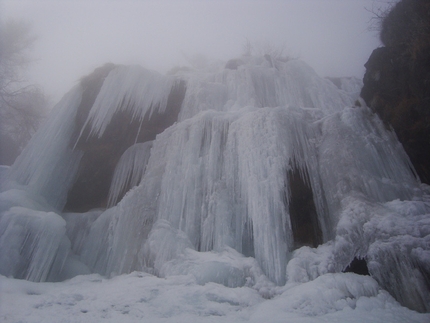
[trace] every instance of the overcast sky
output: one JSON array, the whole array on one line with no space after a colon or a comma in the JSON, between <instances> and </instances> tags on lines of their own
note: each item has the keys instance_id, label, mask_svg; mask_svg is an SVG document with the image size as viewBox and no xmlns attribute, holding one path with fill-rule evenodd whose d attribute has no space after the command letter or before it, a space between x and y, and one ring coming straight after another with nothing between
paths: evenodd
<instances>
[{"instance_id":1,"label":"overcast sky","mask_svg":"<svg viewBox=\"0 0 430 323\"><path fill-rule=\"evenodd\" d=\"M147 68L165 72L176 65L185 65L185 55L203 54L211 58L225 60L240 56L246 39L255 42L269 42L275 46L284 46L286 54L300 58L309 64L322 76L356 76L361 78L364 73L364 64L374 48L381 46L376 31L368 31L372 15L368 10L386 6L387 0L230 0L173 0L169 1L121 0L0 0L0 19L5 20L11 18L31 21L34 32L38 37L31 55L36 59L31 69L30 80L41 85L49 96L56 101L75 84L80 77L89 73L95 68L107 62L126 64L139 64Z\"/></svg>"}]
</instances>

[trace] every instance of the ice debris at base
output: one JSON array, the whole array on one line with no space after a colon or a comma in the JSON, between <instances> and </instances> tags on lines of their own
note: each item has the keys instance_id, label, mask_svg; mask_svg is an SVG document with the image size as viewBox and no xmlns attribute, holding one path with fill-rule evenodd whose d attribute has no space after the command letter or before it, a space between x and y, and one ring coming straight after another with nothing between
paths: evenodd
<instances>
[{"instance_id":1,"label":"ice debris at base","mask_svg":"<svg viewBox=\"0 0 430 323\"><path fill-rule=\"evenodd\" d=\"M40 130L7 173L8 179L1 192L2 206L0 248L15 259L2 264L0 274L40 281L92 272L110 276L142 270L165 277L191 272L199 283L216 282L231 286L303 284L329 273L341 272L356 258L365 258L372 277L404 305L422 311L430 311L428 280L429 266L430 208L428 187L419 184L407 156L396 138L368 108L354 106L359 85L356 81L343 82L339 89L331 81L319 77L309 66L298 60L282 62L272 58L246 58L236 70L198 71L166 76L135 66L114 68L106 78L81 129L75 129L75 117L83 95L79 84L60 101L47 124ZM113 175L108 209L79 214L61 214L68 192L76 176L82 152L74 146L76 139L73 135L89 128L89 136L103 136L103 131L118 111L126 110L139 120L154 113L164 114L170 91L178 80L186 81L186 91L177 122L159 134L152 143L137 143L124 153ZM315 206L316 225L323 244L316 248L305 246L295 251L297 230L308 231L298 218L299 228L293 228L289 206L292 198L291 175L297 171L312 193L311 201ZM15 192L23 192L37 201L47 201L47 209L15 208L21 204ZM18 225L17 237L9 239ZM216 260L206 261L207 254Z\"/></svg>"}]
</instances>

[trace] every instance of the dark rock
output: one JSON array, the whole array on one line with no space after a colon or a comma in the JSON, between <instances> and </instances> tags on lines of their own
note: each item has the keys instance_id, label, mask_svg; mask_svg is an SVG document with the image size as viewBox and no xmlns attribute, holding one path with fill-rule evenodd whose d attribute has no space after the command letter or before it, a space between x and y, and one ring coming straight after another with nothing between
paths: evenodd
<instances>
[{"instance_id":1,"label":"dark rock","mask_svg":"<svg viewBox=\"0 0 430 323\"><path fill-rule=\"evenodd\" d=\"M356 258L358 257L354 258L352 262L347 266L343 272L350 272L355 273L359 275L365 275L370 276L366 260L363 258Z\"/></svg>"},{"instance_id":2,"label":"dark rock","mask_svg":"<svg viewBox=\"0 0 430 323\"><path fill-rule=\"evenodd\" d=\"M384 20L382 24L381 39L386 46L374 50L366 64L366 72L363 79L363 85L361 96L369 107L378 114L387 126L393 128L408 155L416 171L422 182L430 184L430 2L421 0L403 0L396 4Z\"/></svg>"},{"instance_id":3,"label":"dark rock","mask_svg":"<svg viewBox=\"0 0 430 323\"><path fill-rule=\"evenodd\" d=\"M130 110L125 106L116 113L100 138L96 136L89 136L90 126L84 128L80 137L81 130L106 76L114 66L109 65L96 70L93 74L83 79L84 92L82 101L76 119L76 131L72 145L84 153L80 163L76 180L69 192L64 210L71 212L84 212L94 208L106 207L109 190L115 168L121 156L127 148L134 144L154 140L157 135L176 122L186 91L185 81L177 81L169 94L165 113L153 113L150 117L148 113L141 121L134 118ZM121 102L125 105L130 103Z\"/></svg>"},{"instance_id":4,"label":"dark rock","mask_svg":"<svg viewBox=\"0 0 430 323\"><path fill-rule=\"evenodd\" d=\"M290 195L289 200L289 211L294 241L294 248L298 248L304 246L316 247L322 243L322 232L320 227L314 202L313 193L308 181L301 176L307 177L307 173L305 171L302 176L298 168L293 168L288 174L289 191Z\"/></svg>"},{"instance_id":5,"label":"dark rock","mask_svg":"<svg viewBox=\"0 0 430 323\"><path fill-rule=\"evenodd\" d=\"M374 50L365 66L366 70L363 81L364 85L360 94L366 103L384 122L388 128L392 128L402 144L422 182L430 184L430 0L402 0L395 4L382 22L381 39L385 46ZM417 266L411 279L414 283L410 283L409 277L399 280L404 273L398 272L389 264L403 261L395 254L385 260L387 269L382 270L379 275L374 277L383 288L396 298L399 303L417 311L424 312L429 310L427 302L422 299L421 292L413 285L418 281L422 281L419 287L430 292L430 283L428 266L420 266L418 261L410 266ZM347 269L354 272L364 270L364 264L356 260Z\"/></svg>"}]
</instances>

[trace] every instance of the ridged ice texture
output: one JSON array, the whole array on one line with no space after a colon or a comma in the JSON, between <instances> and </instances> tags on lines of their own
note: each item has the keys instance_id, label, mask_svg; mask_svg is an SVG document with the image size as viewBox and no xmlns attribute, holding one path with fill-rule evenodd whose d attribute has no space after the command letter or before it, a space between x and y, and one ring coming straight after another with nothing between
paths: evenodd
<instances>
[{"instance_id":1,"label":"ridged ice texture","mask_svg":"<svg viewBox=\"0 0 430 323\"><path fill-rule=\"evenodd\" d=\"M160 136L154 145L150 160L160 154L156 160L166 160L166 171L161 182L157 220L166 220L175 228L185 233L196 250L205 251L213 250L220 251L226 246L231 247L241 252L250 251L250 255L254 255L267 275L278 283L283 283L284 271L288 247L292 241L290 226L282 196L285 189L283 176L288 165L288 158L291 153L289 142L280 141L282 129L277 123L282 117L280 109L262 109L240 114L208 112L186 121ZM265 128L265 133L260 133L257 129ZM163 146L156 145L159 141L164 142ZM148 172L152 169L148 164Z\"/></svg>"},{"instance_id":2,"label":"ridged ice texture","mask_svg":"<svg viewBox=\"0 0 430 323\"><path fill-rule=\"evenodd\" d=\"M377 202L384 202L396 199L411 199L418 188L418 182L412 171L413 167L401 145L397 140L395 134L387 130L378 117L370 112L368 108L346 108L340 113L331 115L321 121L322 136L319 143L318 173L322 184L330 220L330 227L335 228L339 219L338 215L341 208L340 203L344 197L354 192L362 194L371 200Z\"/></svg>"},{"instance_id":3,"label":"ridged ice texture","mask_svg":"<svg viewBox=\"0 0 430 323\"><path fill-rule=\"evenodd\" d=\"M69 91L55 107L49 118L45 124L31 139L29 143L10 168L8 174L8 180L19 185L24 187L27 192L43 197L55 209L61 211L66 201L68 191L74 179L82 154L81 152L73 150L70 144L70 139L74 131L74 123L77 109L81 101L82 95L82 89L79 84Z\"/></svg>"},{"instance_id":4,"label":"ridged ice texture","mask_svg":"<svg viewBox=\"0 0 430 323\"><path fill-rule=\"evenodd\" d=\"M319 77L311 67L298 60L292 60L286 63L279 62L273 67L265 58L251 60L248 64L239 66L237 70L224 69L216 73L206 74L197 74L188 81L186 94L179 118L183 120L203 111L211 109L219 111L230 111L239 109L246 106L261 107L296 106L296 107L320 109L326 115L340 110L347 106L352 106L356 97L344 91L340 91L331 81Z\"/></svg>"},{"instance_id":5,"label":"ridged ice texture","mask_svg":"<svg viewBox=\"0 0 430 323\"><path fill-rule=\"evenodd\" d=\"M271 67L264 59L256 63L240 66L238 70L225 70L215 73L203 73L187 76L187 90L179 122L156 137L141 184L129 192L117 206L107 211L93 224L82 259L94 269L104 274L120 273L148 267L160 272L164 264L188 246L200 251L221 251L228 246L248 256L254 256L266 275L278 284L284 284L286 277L286 266L293 243L288 207L290 197L287 173L293 167L298 168L311 186L324 241L334 238L341 208L341 200L353 191L366 195L375 202L384 202L397 197L410 198L418 184L410 168L409 161L393 135L387 132L367 108L346 108L354 99L344 91L337 89L330 81L319 78L311 68L297 60ZM166 223L172 228L166 231Z\"/></svg>"},{"instance_id":6,"label":"ridged ice texture","mask_svg":"<svg viewBox=\"0 0 430 323\"><path fill-rule=\"evenodd\" d=\"M152 141L148 142L138 143L128 148L121 157L115 169L108 197L108 207L115 205L118 200L121 193L139 184L140 181L144 173L150 154L150 150L152 146Z\"/></svg>"},{"instance_id":7,"label":"ridged ice texture","mask_svg":"<svg viewBox=\"0 0 430 323\"><path fill-rule=\"evenodd\" d=\"M388 200L393 196L411 196L418 184L409 169L408 160L394 139L387 134L384 129L374 130L370 119L361 118L368 113L368 109L350 108L318 120L313 110L288 107L268 108L248 108L234 112L208 111L174 125L158 136L154 142L147 168L140 185L134 189L115 207L106 211L93 225L94 234L89 235L84 263L98 258L102 266L94 265L104 274L120 273L148 267L160 272L166 263L189 247L199 251L221 251L228 246L248 256L254 256L266 275L279 285L285 283L287 262L293 243L288 211L289 195L287 170L294 166L309 176L324 240L334 237L343 198L352 192L359 192L375 202ZM341 156L346 148L337 142L340 137L347 138L354 137L359 130L369 132L368 136L358 138L354 144L364 143L361 151L345 161L330 155ZM355 174L376 178L372 181L356 181ZM342 124L342 119L358 125L354 127ZM378 141L386 149L376 153ZM340 174L322 174L325 168ZM386 192L371 195L382 186ZM331 122L339 122L342 126L328 127ZM102 240L98 237L105 232L109 234ZM325 190L333 190L333 195L327 194ZM327 197L334 201L328 204Z\"/></svg>"},{"instance_id":8,"label":"ridged ice texture","mask_svg":"<svg viewBox=\"0 0 430 323\"><path fill-rule=\"evenodd\" d=\"M132 113L132 118L142 120L147 113L150 116L155 111L163 113L166 107L169 93L174 83L174 79L143 68L139 66L118 66L110 72L104 81L99 93L90 111L82 131L88 126L90 129L89 136L102 136L107 126L116 112L127 110Z\"/></svg>"}]
</instances>

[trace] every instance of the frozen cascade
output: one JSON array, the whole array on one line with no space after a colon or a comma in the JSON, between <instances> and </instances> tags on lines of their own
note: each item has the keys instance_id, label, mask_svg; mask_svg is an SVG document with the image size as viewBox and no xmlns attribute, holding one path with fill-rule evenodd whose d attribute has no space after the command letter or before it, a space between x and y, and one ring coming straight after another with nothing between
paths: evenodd
<instances>
[{"instance_id":1,"label":"frozen cascade","mask_svg":"<svg viewBox=\"0 0 430 323\"><path fill-rule=\"evenodd\" d=\"M25 186L26 191L31 192L44 198L55 209L61 211L65 203L68 190L74 179L80 159L82 155L80 151L73 150L70 146L70 138L74 130L74 122L77 109L81 101L82 93L82 88L78 85L68 92L55 107L44 127L33 136L30 142L10 168L8 175L11 182L6 184L4 190L15 183L21 186Z\"/></svg>"},{"instance_id":2,"label":"frozen cascade","mask_svg":"<svg viewBox=\"0 0 430 323\"><path fill-rule=\"evenodd\" d=\"M426 289L419 287L429 270L427 218L430 213L427 190L418 182L407 156L395 137L367 107L353 107L360 82L351 81L339 88L329 80L321 78L307 65L297 59L285 62L263 58L243 58L244 63L233 70L188 72L168 77L137 67L115 67L106 77L82 127L76 130L73 121L83 91L77 86L57 105L57 113L37 135L8 172L8 176L21 185L9 183L5 190L16 188L28 191L29 196L40 194L55 209L61 209L82 155L69 143L75 133L101 137L117 112L126 110L139 120L150 114L164 111L171 90L178 80L186 81L186 90L177 122L157 135L154 141L136 144L128 148L117 163L109 197L109 208L81 214L66 213L67 229L55 229L56 235L69 236L69 247L90 270L108 276L142 270L164 276L191 273L202 283L213 281L235 286L258 281L263 274L278 285L307 282L323 274L342 271L355 257L366 258L370 272L385 289L397 282L391 293L408 306L415 307L399 294L406 291L420 310L426 310ZM297 172L311 191L322 243L317 249L306 246L296 250L289 208L292 198L291 178ZM415 211L405 211L403 223L410 229L402 232L395 226L386 224L403 212L396 208L407 209L414 205ZM413 255L399 260L393 250L406 244ZM10 202L0 216L0 221L10 221L14 204ZM6 241L3 234L0 239L3 248L13 250L14 246ZM1 270L16 276L12 263ZM389 263L395 275L386 275L384 263ZM58 258L65 259L68 249L63 246L63 253L57 251ZM422 227L419 231L413 219L419 219ZM205 264L205 259L212 259L211 265ZM33 162L39 154L40 164ZM45 265L38 264L42 274Z\"/></svg>"},{"instance_id":3,"label":"frozen cascade","mask_svg":"<svg viewBox=\"0 0 430 323\"><path fill-rule=\"evenodd\" d=\"M352 106L356 98L343 91L339 91L333 83L318 76L313 69L301 61L293 59L286 64L280 64L276 67L270 67L265 59L256 59L251 61L249 65L242 65L236 70L224 69L217 73L193 75L187 84L187 90L182 109L179 116L179 120L187 119L202 111L211 109L219 111L230 111L239 109L246 106L261 107L295 106L305 108L315 108L326 114L342 110L345 106Z\"/></svg>"},{"instance_id":4,"label":"frozen cascade","mask_svg":"<svg viewBox=\"0 0 430 323\"><path fill-rule=\"evenodd\" d=\"M201 251L220 250L228 246L255 257L267 275L279 284L285 283L285 271L288 253L293 245L291 228L285 198L288 204L288 189L286 173L293 163L308 173L325 242L334 237L333 229L339 219L340 207L331 204L339 205L346 192L336 192L340 182L330 182L333 178L328 178L324 184L320 179L321 173L317 160L318 156L323 160L333 151L325 149L325 145L316 145L317 140L321 140L322 122L308 122L313 119L306 110L291 108L248 108L243 111L224 113L208 111L186 120L168 129L156 138L142 183L148 183L131 192L117 207L118 219L112 222L116 227L111 235L120 243L119 248L113 243L111 253L120 255L118 261L112 261L114 268L107 267L107 272L118 272L117 263L144 263L145 255L135 247L145 241L146 237L139 231L142 241L124 248L126 237L146 223L145 231L149 232L150 224L164 219L174 228L185 233L194 249ZM371 195L377 202L389 200L391 193L395 196L412 196L416 179L408 171L407 158L396 163L405 163L402 171L387 167L379 179L375 173L375 187L386 179L386 195ZM355 156L354 161L348 160L348 173L354 175L363 171L361 167L366 163L373 163L379 167L384 167L379 156L371 150ZM343 180L353 186L348 189L368 195L373 193L373 187L364 182L356 182L354 177L350 179L343 174ZM334 202L328 204L323 189L324 185L336 194L330 197ZM386 151L389 156L400 153L399 147L395 145ZM343 129L344 133L332 137L330 133L325 136L326 141L342 136L352 135ZM352 112L345 110L326 119L335 119ZM163 253L157 253L157 263L162 264L170 259L159 260ZM124 256L120 250L131 250L136 251ZM142 258L137 260L125 259L139 254ZM366 109L355 109L359 117ZM403 185L390 185L389 179ZM177 248L174 238L170 248ZM126 266L126 272L137 268ZM135 207L139 210L137 219Z\"/></svg>"}]
</instances>

